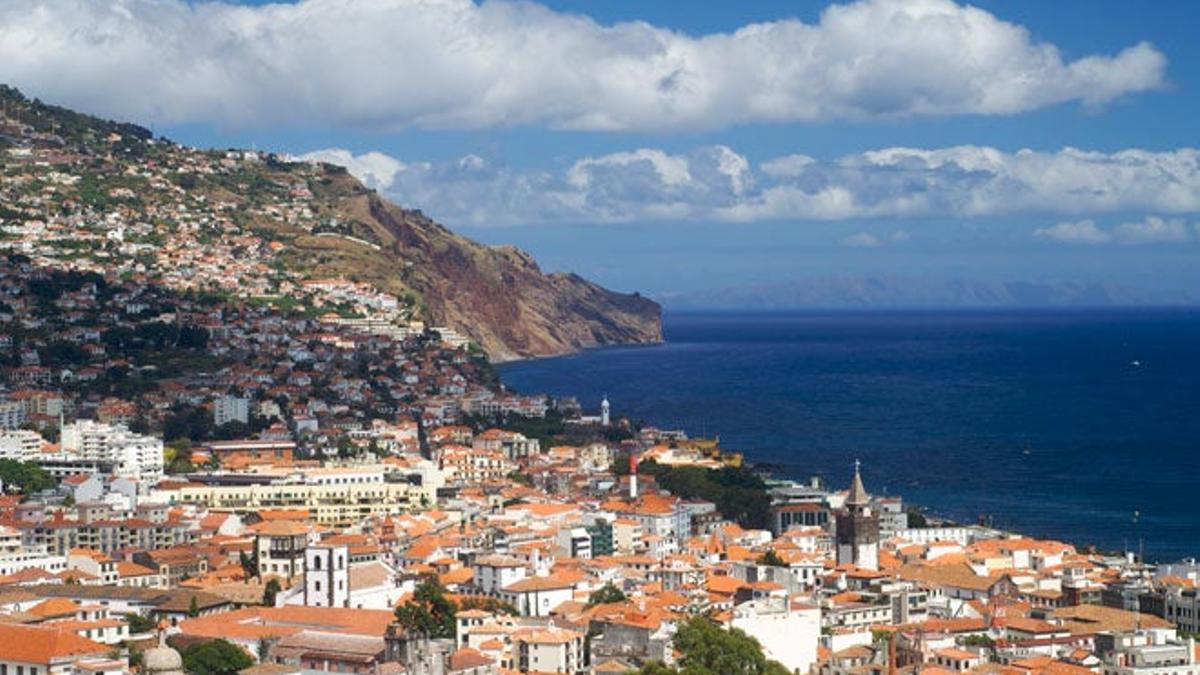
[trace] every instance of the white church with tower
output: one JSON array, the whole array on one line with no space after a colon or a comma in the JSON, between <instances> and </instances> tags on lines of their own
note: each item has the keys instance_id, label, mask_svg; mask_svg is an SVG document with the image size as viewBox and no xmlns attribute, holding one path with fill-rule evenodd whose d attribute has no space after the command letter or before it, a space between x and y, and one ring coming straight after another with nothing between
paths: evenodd
<instances>
[{"instance_id":1,"label":"white church with tower","mask_svg":"<svg viewBox=\"0 0 1200 675\"><path fill-rule=\"evenodd\" d=\"M586 425L599 425L603 427L609 427L611 424L611 405L606 394L602 400L600 406L600 415L581 415L573 421L576 423Z\"/></svg>"}]
</instances>

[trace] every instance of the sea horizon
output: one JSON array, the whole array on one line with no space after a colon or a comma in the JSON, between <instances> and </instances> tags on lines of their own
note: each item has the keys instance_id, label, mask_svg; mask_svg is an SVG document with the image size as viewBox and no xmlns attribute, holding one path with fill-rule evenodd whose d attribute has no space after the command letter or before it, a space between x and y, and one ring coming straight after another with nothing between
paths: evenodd
<instances>
[{"instance_id":1,"label":"sea horizon","mask_svg":"<svg viewBox=\"0 0 1200 675\"><path fill-rule=\"evenodd\" d=\"M820 474L832 488L846 487L853 459L862 459L868 490L898 496L936 516L970 524L980 522L1034 536L1049 536L1107 551L1144 551L1147 558L1168 561L1197 555L1197 525L1187 522L1187 505L1162 484L1186 491L1186 483L1156 473L1161 461L1194 462L1187 449L1200 435L1200 428L1173 405L1170 397L1186 393L1189 369L1166 364L1195 362L1200 310L1185 307L965 308L920 309L694 310L664 312L663 344L613 347L499 366L503 383L522 392L576 397L588 409L607 394L617 415L665 429L681 428L693 436L720 436L722 445L782 478L802 481Z\"/></svg>"}]
</instances>

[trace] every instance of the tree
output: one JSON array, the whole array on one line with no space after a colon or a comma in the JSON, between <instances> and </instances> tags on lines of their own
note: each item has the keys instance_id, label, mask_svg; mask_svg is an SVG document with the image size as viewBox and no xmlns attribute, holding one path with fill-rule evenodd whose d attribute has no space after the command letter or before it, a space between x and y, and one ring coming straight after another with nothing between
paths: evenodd
<instances>
[{"instance_id":1,"label":"tree","mask_svg":"<svg viewBox=\"0 0 1200 675\"><path fill-rule=\"evenodd\" d=\"M199 608L197 598L193 595L190 600L189 604L188 613L189 618L195 618L199 616Z\"/></svg>"},{"instance_id":2,"label":"tree","mask_svg":"<svg viewBox=\"0 0 1200 675\"><path fill-rule=\"evenodd\" d=\"M507 478L514 483L528 487L534 487L534 479L529 475L516 470L508 474Z\"/></svg>"},{"instance_id":3,"label":"tree","mask_svg":"<svg viewBox=\"0 0 1200 675\"><path fill-rule=\"evenodd\" d=\"M924 513L917 507L910 506L907 510L907 527L916 529L928 527L928 520Z\"/></svg>"},{"instance_id":4,"label":"tree","mask_svg":"<svg viewBox=\"0 0 1200 675\"><path fill-rule=\"evenodd\" d=\"M963 646L980 647L991 648L995 646L995 641L987 635L977 634L979 635L969 635L961 639L960 642Z\"/></svg>"},{"instance_id":5,"label":"tree","mask_svg":"<svg viewBox=\"0 0 1200 675\"><path fill-rule=\"evenodd\" d=\"M496 598L472 596L461 598L457 605L457 612L469 610L479 610L497 614L504 614L514 616L519 614L517 608L510 604Z\"/></svg>"},{"instance_id":6,"label":"tree","mask_svg":"<svg viewBox=\"0 0 1200 675\"><path fill-rule=\"evenodd\" d=\"M587 604L588 608L597 605L622 602L626 600L626 596L621 590L611 583L608 583L603 586L592 593L589 597Z\"/></svg>"},{"instance_id":7,"label":"tree","mask_svg":"<svg viewBox=\"0 0 1200 675\"><path fill-rule=\"evenodd\" d=\"M769 549L759 557L756 562L759 565L775 567L785 567L787 565L777 553L774 549Z\"/></svg>"},{"instance_id":8,"label":"tree","mask_svg":"<svg viewBox=\"0 0 1200 675\"><path fill-rule=\"evenodd\" d=\"M239 551L239 563L247 579L257 577L258 575L258 566L254 556L248 554L244 551Z\"/></svg>"},{"instance_id":9,"label":"tree","mask_svg":"<svg viewBox=\"0 0 1200 675\"><path fill-rule=\"evenodd\" d=\"M680 671L667 666L662 661L654 660L647 663L641 668L634 672L638 675L679 675Z\"/></svg>"},{"instance_id":10,"label":"tree","mask_svg":"<svg viewBox=\"0 0 1200 675\"><path fill-rule=\"evenodd\" d=\"M157 622L150 618L135 612L131 612L124 615L124 617L129 626L129 630L131 634L136 634L149 633L155 631L157 627Z\"/></svg>"},{"instance_id":11,"label":"tree","mask_svg":"<svg viewBox=\"0 0 1200 675\"><path fill-rule=\"evenodd\" d=\"M55 481L46 471L39 466L10 459L0 459L0 482L8 492L18 492L25 495L54 487Z\"/></svg>"},{"instance_id":12,"label":"tree","mask_svg":"<svg viewBox=\"0 0 1200 675\"><path fill-rule=\"evenodd\" d=\"M184 473L185 471L173 471L173 466L178 462L186 462L188 471L191 470L190 462L191 448L191 443L185 438L164 444L163 453L163 461L165 469L168 473Z\"/></svg>"},{"instance_id":13,"label":"tree","mask_svg":"<svg viewBox=\"0 0 1200 675\"><path fill-rule=\"evenodd\" d=\"M273 636L265 636L258 639L256 650L259 662L262 663L267 663L273 645L277 638Z\"/></svg>"},{"instance_id":14,"label":"tree","mask_svg":"<svg viewBox=\"0 0 1200 675\"><path fill-rule=\"evenodd\" d=\"M454 638L456 630L456 607L445 596L442 588L434 579L427 579L417 586L412 599L395 610L397 621L408 633L419 635L429 638Z\"/></svg>"},{"instance_id":15,"label":"tree","mask_svg":"<svg viewBox=\"0 0 1200 675\"><path fill-rule=\"evenodd\" d=\"M265 585L262 603L265 606L275 606L278 593L282 590L279 581L272 577Z\"/></svg>"},{"instance_id":16,"label":"tree","mask_svg":"<svg viewBox=\"0 0 1200 675\"><path fill-rule=\"evenodd\" d=\"M679 670L668 669L660 663L652 663L637 672L641 675L780 675L786 675L789 671L778 662L767 659L757 641L738 629L723 629L705 617L694 617L680 626L673 640L673 647L682 654L678 660Z\"/></svg>"},{"instance_id":17,"label":"tree","mask_svg":"<svg viewBox=\"0 0 1200 675\"><path fill-rule=\"evenodd\" d=\"M651 460L639 464L638 473L653 475L658 485L672 494L685 499L698 498L713 502L721 514L745 527L760 529L768 525L771 498L764 480L747 467L724 466L718 469L706 469L694 466L672 467L659 465ZM614 466L619 472L621 468L619 461Z\"/></svg>"},{"instance_id":18,"label":"tree","mask_svg":"<svg viewBox=\"0 0 1200 675\"><path fill-rule=\"evenodd\" d=\"M252 666L254 662L250 655L237 646L223 639L219 639L189 648L182 653L183 663L187 672L196 675L235 675L238 671Z\"/></svg>"}]
</instances>

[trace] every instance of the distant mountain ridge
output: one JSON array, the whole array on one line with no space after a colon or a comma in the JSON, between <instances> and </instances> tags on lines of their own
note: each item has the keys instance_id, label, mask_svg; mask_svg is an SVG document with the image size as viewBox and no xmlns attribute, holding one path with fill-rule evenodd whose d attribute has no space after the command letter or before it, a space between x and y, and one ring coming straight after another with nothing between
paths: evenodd
<instances>
[{"instance_id":1,"label":"distant mountain ridge","mask_svg":"<svg viewBox=\"0 0 1200 675\"><path fill-rule=\"evenodd\" d=\"M882 277L822 277L772 284L750 285L662 296L658 299L669 309L684 310L719 309L770 310L857 308L943 308L1185 306L1197 305L1197 298L1186 292L1159 292L1134 289L1115 284L1088 282L1043 282L1013 281L995 282L960 279L936 279L916 277Z\"/></svg>"}]
</instances>

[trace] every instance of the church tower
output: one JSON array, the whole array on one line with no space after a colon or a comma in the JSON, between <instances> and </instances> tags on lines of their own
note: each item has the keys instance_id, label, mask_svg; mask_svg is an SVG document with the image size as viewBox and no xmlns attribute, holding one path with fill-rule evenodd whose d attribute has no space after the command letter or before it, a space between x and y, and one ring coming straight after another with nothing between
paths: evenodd
<instances>
[{"instance_id":1,"label":"church tower","mask_svg":"<svg viewBox=\"0 0 1200 675\"><path fill-rule=\"evenodd\" d=\"M843 509L836 517L837 561L839 565L849 563L863 569L878 570L879 518L870 505L870 498L864 487L860 473L860 464L856 459L854 478Z\"/></svg>"},{"instance_id":2,"label":"church tower","mask_svg":"<svg viewBox=\"0 0 1200 675\"><path fill-rule=\"evenodd\" d=\"M322 544L306 547L305 552L305 576L304 605L312 607L349 607L350 597L348 546L344 544Z\"/></svg>"}]
</instances>

